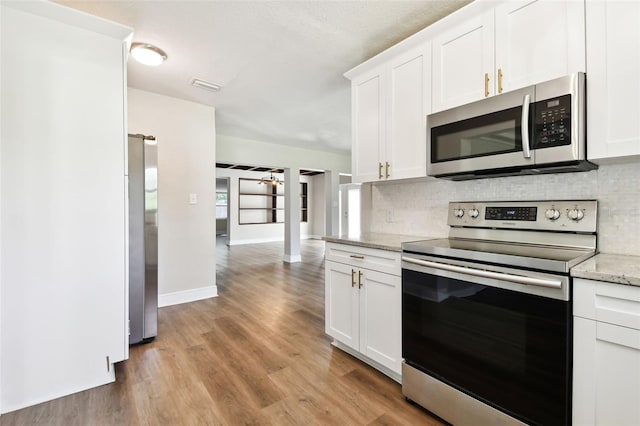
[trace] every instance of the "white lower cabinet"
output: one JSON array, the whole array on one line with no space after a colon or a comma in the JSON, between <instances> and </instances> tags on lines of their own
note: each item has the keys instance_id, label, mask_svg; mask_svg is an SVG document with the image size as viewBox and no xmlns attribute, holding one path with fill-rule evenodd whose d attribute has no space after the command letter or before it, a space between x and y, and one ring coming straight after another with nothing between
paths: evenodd
<instances>
[{"instance_id":1,"label":"white lower cabinet","mask_svg":"<svg viewBox=\"0 0 640 426\"><path fill-rule=\"evenodd\" d=\"M574 284L574 356L573 379L573 425L612 425L621 426L640 425L640 287L629 286L582 279L575 279Z\"/></svg>"},{"instance_id":2,"label":"white lower cabinet","mask_svg":"<svg viewBox=\"0 0 640 426\"><path fill-rule=\"evenodd\" d=\"M329 253L325 262L325 331L339 343L355 351L356 356L394 378L399 380L401 368L401 285L399 253L382 250L366 249L367 255L363 253L354 247L353 262L343 263L331 260ZM397 275L361 267L367 264L367 256L376 256L375 251L397 259Z\"/></svg>"}]
</instances>

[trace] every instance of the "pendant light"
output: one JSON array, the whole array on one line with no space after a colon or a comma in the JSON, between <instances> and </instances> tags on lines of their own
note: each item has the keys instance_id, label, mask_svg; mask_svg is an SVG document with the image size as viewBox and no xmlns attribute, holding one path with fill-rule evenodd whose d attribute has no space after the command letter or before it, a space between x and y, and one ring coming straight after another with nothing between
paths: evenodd
<instances>
[{"instance_id":1,"label":"pendant light","mask_svg":"<svg viewBox=\"0 0 640 426\"><path fill-rule=\"evenodd\" d=\"M276 177L274 177L272 172L271 172L269 177L265 177L261 178L258 184L263 185L270 184L274 186L281 185L283 184L283 181L282 181Z\"/></svg>"}]
</instances>

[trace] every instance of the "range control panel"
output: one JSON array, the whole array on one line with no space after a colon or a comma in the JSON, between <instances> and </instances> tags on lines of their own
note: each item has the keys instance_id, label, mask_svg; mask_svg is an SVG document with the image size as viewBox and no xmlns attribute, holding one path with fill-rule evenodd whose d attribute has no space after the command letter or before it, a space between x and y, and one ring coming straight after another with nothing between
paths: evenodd
<instances>
[{"instance_id":1,"label":"range control panel","mask_svg":"<svg viewBox=\"0 0 640 426\"><path fill-rule=\"evenodd\" d=\"M505 220L528 221L535 221L537 218L537 207L497 207L491 206L485 208L485 220Z\"/></svg>"},{"instance_id":2,"label":"range control panel","mask_svg":"<svg viewBox=\"0 0 640 426\"><path fill-rule=\"evenodd\" d=\"M590 233L596 232L597 222L597 200L563 200L559 201L528 201L506 202L449 202L448 226L461 227L520 229L581 232Z\"/></svg>"}]
</instances>

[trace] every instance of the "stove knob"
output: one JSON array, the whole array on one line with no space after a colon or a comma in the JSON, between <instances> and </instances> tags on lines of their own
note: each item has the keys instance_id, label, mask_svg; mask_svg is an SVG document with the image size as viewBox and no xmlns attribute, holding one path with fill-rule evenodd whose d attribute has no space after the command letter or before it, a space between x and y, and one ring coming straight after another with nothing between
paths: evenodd
<instances>
[{"instance_id":1,"label":"stove knob","mask_svg":"<svg viewBox=\"0 0 640 426\"><path fill-rule=\"evenodd\" d=\"M454 209L454 216L458 218L462 218L464 215L464 210L462 209Z\"/></svg>"},{"instance_id":2,"label":"stove knob","mask_svg":"<svg viewBox=\"0 0 640 426\"><path fill-rule=\"evenodd\" d=\"M477 209L473 208L474 209L469 210L469 216L472 218L477 218L479 215L479 211Z\"/></svg>"},{"instance_id":3,"label":"stove knob","mask_svg":"<svg viewBox=\"0 0 640 426\"><path fill-rule=\"evenodd\" d=\"M582 210L576 209L571 209L567 211L567 216L572 220L577 222L584 218L584 213Z\"/></svg>"},{"instance_id":4,"label":"stove knob","mask_svg":"<svg viewBox=\"0 0 640 426\"><path fill-rule=\"evenodd\" d=\"M545 217L550 220L553 221L557 220L560 216L560 212L556 209L552 208L551 209L547 209L545 212Z\"/></svg>"}]
</instances>

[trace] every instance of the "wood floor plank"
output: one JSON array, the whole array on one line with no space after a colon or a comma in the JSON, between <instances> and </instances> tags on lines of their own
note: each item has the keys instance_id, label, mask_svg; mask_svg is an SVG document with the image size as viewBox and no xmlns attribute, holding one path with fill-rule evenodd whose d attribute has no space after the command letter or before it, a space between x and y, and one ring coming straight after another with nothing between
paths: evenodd
<instances>
[{"instance_id":1,"label":"wood floor plank","mask_svg":"<svg viewBox=\"0 0 640 426\"><path fill-rule=\"evenodd\" d=\"M303 262L294 264L283 263L282 242L229 247L219 242L216 255L218 297L159 309L158 337L151 342L130 347L130 359L116 366L117 382L0 416L0 425L79 425L233 425L442 425L441 421L424 410L405 401L398 384L362 362L331 345L331 340L324 332L324 242L306 239L301 245Z\"/></svg>"}]
</instances>

